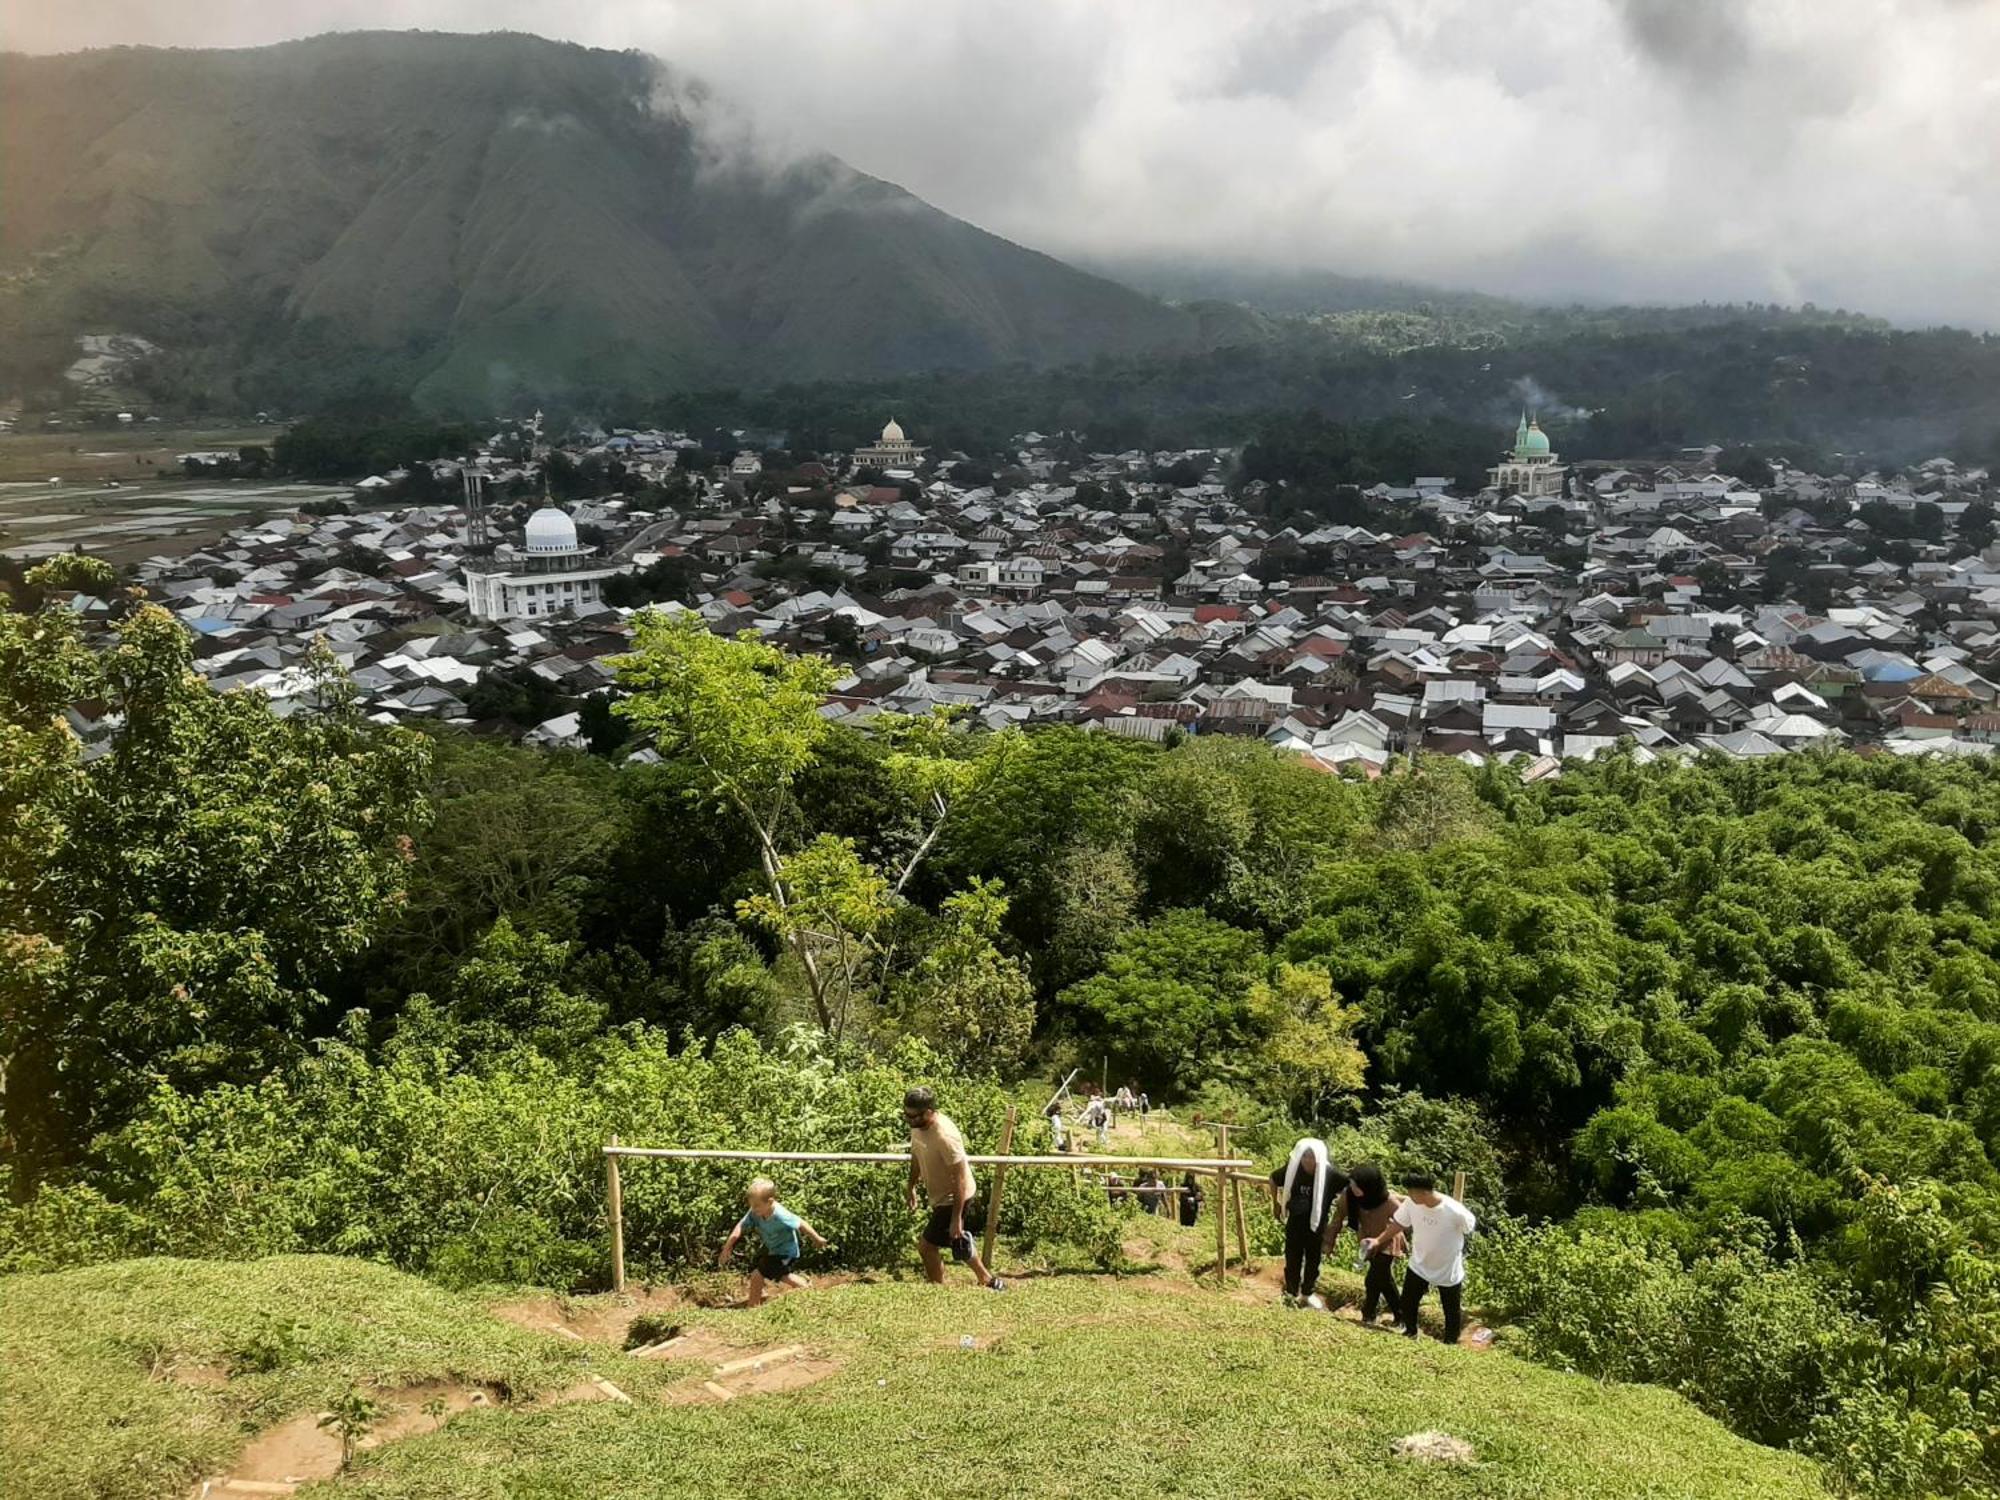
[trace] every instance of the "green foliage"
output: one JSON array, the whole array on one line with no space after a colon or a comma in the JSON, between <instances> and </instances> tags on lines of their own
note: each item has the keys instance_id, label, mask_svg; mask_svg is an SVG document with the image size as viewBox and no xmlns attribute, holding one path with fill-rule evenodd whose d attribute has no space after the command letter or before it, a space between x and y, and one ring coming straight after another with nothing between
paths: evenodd
<instances>
[{"instance_id":1,"label":"green foliage","mask_svg":"<svg viewBox=\"0 0 2000 1500\"><path fill-rule=\"evenodd\" d=\"M329 655L313 655L309 711L280 720L261 697L216 694L193 672L189 635L167 612L148 605L124 617L107 643L86 643L72 614L54 606L26 615L0 610L0 801L10 809L0 846L0 1056L6 1057L4 1115L18 1165L30 1177L76 1155L95 1132L116 1127L159 1079L187 1089L254 1075L297 1052L304 1023L334 967L362 952L400 898L412 833L422 826L423 741L406 731L378 729L361 718ZM118 719L101 753L88 757L60 713L85 698L105 702Z\"/></svg>"},{"instance_id":2,"label":"green foliage","mask_svg":"<svg viewBox=\"0 0 2000 1500\"><path fill-rule=\"evenodd\" d=\"M966 889L945 898L935 934L896 1004L903 1026L959 1068L1011 1074L1027 1048L1035 1017L1032 987L1020 962L1002 951L999 940L1008 903L998 884L974 880Z\"/></svg>"},{"instance_id":3,"label":"green foliage","mask_svg":"<svg viewBox=\"0 0 2000 1500\"><path fill-rule=\"evenodd\" d=\"M1163 1081L1176 1090L1190 1090L1209 1077L1253 1034L1252 992L1267 970L1261 939L1194 910L1175 910L1125 933L1111 953L1102 973L1067 990L1062 998L1106 1044L1119 1071Z\"/></svg>"},{"instance_id":4,"label":"green foliage","mask_svg":"<svg viewBox=\"0 0 2000 1500\"><path fill-rule=\"evenodd\" d=\"M433 1017L394 1039L378 1061L342 1041L252 1086L218 1085L192 1097L162 1088L142 1114L107 1141L101 1199L83 1204L74 1190L52 1190L0 1215L0 1268L29 1269L129 1252L223 1257L319 1250L386 1260L452 1284L600 1285L607 1273L601 1146L615 1133L630 1143L781 1150L874 1151L902 1149L902 1092L919 1081L934 1086L975 1151L994 1149L1006 1100L996 1084L957 1080L926 1048L908 1043L894 1057L835 1063L807 1033L782 1052L733 1031L705 1049L672 1050L663 1034L641 1026L608 1034L562 1064L524 1047L484 1057L470 1070ZM705 1264L740 1212L749 1171L737 1163L647 1161L628 1164L624 1182L628 1256L635 1275ZM844 1263L867 1266L905 1262L917 1224L904 1207L902 1174L878 1165L846 1164L776 1172L782 1197L840 1247ZM96 1231L108 1238L50 1253L57 1222L72 1236Z\"/></svg>"},{"instance_id":5,"label":"green foliage","mask_svg":"<svg viewBox=\"0 0 2000 1500\"><path fill-rule=\"evenodd\" d=\"M330 1409L319 1417L318 1425L337 1434L341 1443L341 1466L344 1470L351 1464L357 1446L374 1428L383 1412L380 1403L357 1388L351 1388L334 1400Z\"/></svg>"}]
</instances>

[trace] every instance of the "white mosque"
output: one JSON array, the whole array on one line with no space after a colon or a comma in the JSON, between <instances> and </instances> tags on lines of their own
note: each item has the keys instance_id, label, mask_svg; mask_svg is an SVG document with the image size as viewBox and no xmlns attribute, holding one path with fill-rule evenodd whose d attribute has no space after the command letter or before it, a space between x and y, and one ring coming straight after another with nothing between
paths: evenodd
<instances>
[{"instance_id":1,"label":"white mosque","mask_svg":"<svg viewBox=\"0 0 2000 1500\"><path fill-rule=\"evenodd\" d=\"M1518 495L1524 498L1560 497L1563 492L1565 471L1558 463L1547 436L1533 419L1523 411L1512 451L1503 456L1501 463L1489 470L1490 483L1504 495Z\"/></svg>"},{"instance_id":2,"label":"white mosque","mask_svg":"<svg viewBox=\"0 0 2000 1500\"><path fill-rule=\"evenodd\" d=\"M595 546L580 545L574 520L565 512L549 503L531 514L526 523L522 545L501 544L489 557L468 557L464 568L469 611L474 620L484 622L539 618L586 612L599 606L603 580L629 570L628 566L598 558Z\"/></svg>"},{"instance_id":3,"label":"white mosque","mask_svg":"<svg viewBox=\"0 0 2000 1500\"><path fill-rule=\"evenodd\" d=\"M908 440L901 425L892 417L884 427L878 443L857 448L852 456L856 467L870 467L885 470L913 470L921 458L923 450Z\"/></svg>"}]
</instances>

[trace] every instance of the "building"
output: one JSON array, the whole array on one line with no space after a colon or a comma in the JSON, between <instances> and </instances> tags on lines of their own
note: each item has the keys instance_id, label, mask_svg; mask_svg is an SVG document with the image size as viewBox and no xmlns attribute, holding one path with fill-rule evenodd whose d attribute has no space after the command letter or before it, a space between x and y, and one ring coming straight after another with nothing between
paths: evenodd
<instances>
[{"instance_id":1,"label":"building","mask_svg":"<svg viewBox=\"0 0 2000 1500\"><path fill-rule=\"evenodd\" d=\"M903 429L892 417L882 430L879 441L875 444L857 448L852 456L857 467L870 467L884 470L916 468L923 451L907 439Z\"/></svg>"},{"instance_id":2,"label":"building","mask_svg":"<svg viewBox=\"0 0 2000 1500\"><path fill-rule=\"evenodd\" d=\"M1561 497L1564 485L1564 470L1558 463L1546 434L1523 412L1513 448L1489 473L1491 484L1504 495L1510 494L1528 498Z\"/></svg>"},{"instance_id":3,"label":"building","mask_svg":"<svg viewBox=\"0 0 2000 1500\"><path fill-rule=\"evenodd\" d=\"M629 565L598 559L596 548L579 544L576 527L569 514L551 505L535 510L526 523L522 547L502 543L490 557L468 557L464 567L468 610L474 620L483 622L539 618L587 612L600 606L603 580L629 570Z\"/></svg>"}]
</instances>

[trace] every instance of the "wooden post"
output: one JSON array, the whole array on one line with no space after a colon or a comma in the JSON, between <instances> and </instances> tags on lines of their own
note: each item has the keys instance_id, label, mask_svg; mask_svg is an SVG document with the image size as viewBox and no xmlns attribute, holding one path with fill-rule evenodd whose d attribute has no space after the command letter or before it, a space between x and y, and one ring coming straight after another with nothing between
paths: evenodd
<instances>
[{"instance_id":1,"label":"wooden post","mask_svg":"<svg viewBox=\"0 0 2000 1500\"><path fill-rule=\"evenodd\" d=\"M1215 1215L1217 1254L1217 1271L1219 1284L1227 1284L1227 1245L1228 1195L1231 1179L1226 1167L1218 1167ZM1227 1162L1229 1158L1228 1145L1228 1128L1226 1124L1219 1130L1218 1161Z\"/></svg>"},{"instance_id":2,"label":"wooden post","mask_svg":"<svg viewBox=\"0 0 2000 1500\"><path fill-rule=\"evenodd\" d=\"M1242 1179L1233 1173L1230 1178L1230 1195L1233 1212L1239 1264L1247 1268L1249 1258L1244 1210L1242 1196Z\"/></svg>"},{"instance_id":3,"label":"wooden post","mask_svg":"<svg viewBox=\"0 0 2000 1500\"><path fill-rule=\"evenodd\" d=\"M1000 1213L1004 1180L1007 1168L1003 1165L996 1165L988 1207L983 1241L982 1260L991 1272ZM998 1155L1010 1155L1018 1111L1015 1106L1009 1105Z\"/></svg>"},{"instance_id":4,"label":"wooden post","mask_svg":"<svg viewBox=\"0 0 2000 1500\"><path fill-rule=\"evenodd\" d=\"M1462 1202L1466 1189L1466 1175L1464 1171L1455 1171L1453 1181L1452 1196Z\"/></svg>"},{"instance_id":5,"label":"wooden post","mask_svg":"<svg viewBox=\"0 0 2000 1500\"><path fill-rule=\"evenodd\" d=\"M624 1243L622 1216L622 1189L617 1155L607 1153L605 1159L606 1165L608 1212L611 1234L612 1286L613 1292L623 1292L625 1285ZM609 1142L615 1148L620 1140L614 1133Z\"/></svg>"}]
</instances>

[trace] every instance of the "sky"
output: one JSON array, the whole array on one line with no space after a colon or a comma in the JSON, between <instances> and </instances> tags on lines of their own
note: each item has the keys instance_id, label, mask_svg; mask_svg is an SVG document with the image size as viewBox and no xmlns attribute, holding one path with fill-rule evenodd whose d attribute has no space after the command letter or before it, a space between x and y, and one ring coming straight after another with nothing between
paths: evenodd
<instances>
[{"instance_id":1,"label":"sky","mask_svg":"<svg viewBox=\"0 0 2000 1500\"><path fill-rule=\"evenodd\" d=\"M2000 328L2000 0L1235 0L575 0L556 6L508 0L16 0L0 9L0 43L32 52L110 45L244 46L341 29L519 30L653 53L714 89L773 153L823 149L993 231L1060 256L1157 259L1392 276L1541 299L1818 302L1911 322Z\"/></svg>"}]
</instances>

